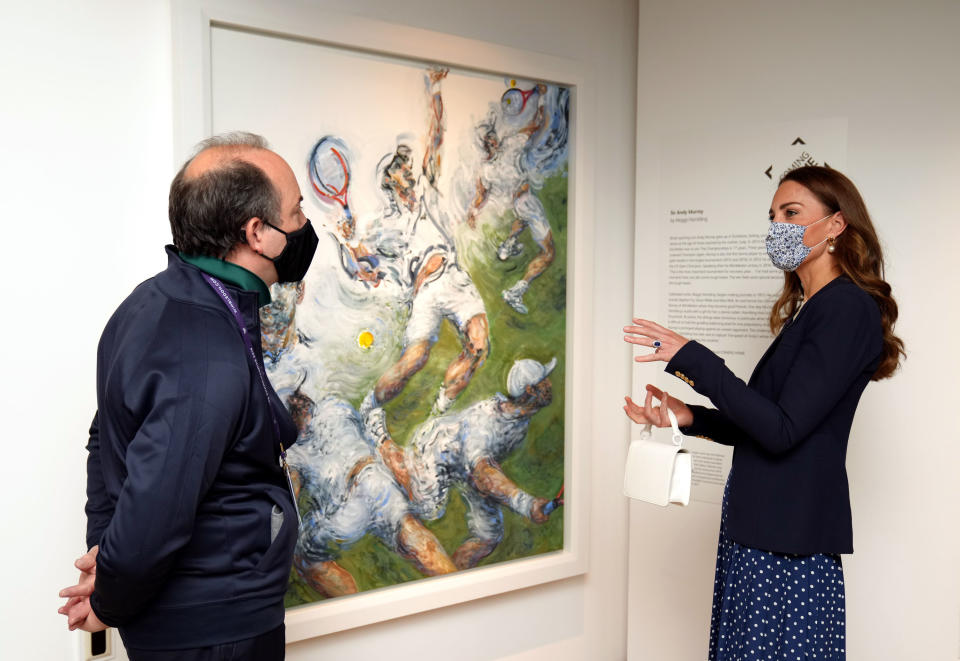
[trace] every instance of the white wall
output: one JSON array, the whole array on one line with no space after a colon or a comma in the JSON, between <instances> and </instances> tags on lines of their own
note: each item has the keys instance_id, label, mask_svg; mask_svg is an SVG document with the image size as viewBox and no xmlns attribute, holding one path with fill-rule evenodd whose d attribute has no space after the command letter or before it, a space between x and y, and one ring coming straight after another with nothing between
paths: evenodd
<instances>
[{"instance_id":1,"label":"white wall","mask_svg":"<svg viewBox=\"0 0 960 661\"><path fill-rule=\"evenodd\" d=\"M0 602L0 658L65 660L75 658L78 634L67 634L64 618L56 614L58 590L76 580L72 560L84 551L84 474L86 431L95 409L95 354L99 333L113 309L134 285L164 267L163 244L169 240L165 209L172 164L169 8L162 2L131 3L121 0L80 3L35 1L4 4L0 21L0 109L4 138L0 162L5 224L11 241L1 262L7 289L7 323L3 324L3 345L9 348L4 370L2 405L6 459L0 466L2 498L0 564L4 594Z\"/></svg>"},{"instance_id":2,"label":"white wall","mask_svg":"<svg viewBox=\"0 0 960 661\"><path fill-rule=\"evenodd\" d=\"M0 564L5 594L0 603L0 655L5 659L74 659L78 636L65 632L56 592L76 578L70 564L83 549L85 432L94 409L94 363L97 338L110 313L135 284L164 267L163 243L167 242L166 193L173 171L170 1L91 0L83 3L33 0L3 5L0 27L4 143L2 167L8 243L2 268L9 290L4 345L10 348L2 401L9 458L3 465ZM338 658L619 659L626 655L626 505L618 490L627 425L618 410L619 397L629 389L628 351L617 341L606 342L629 315L636 87L636 4L627 0L581 3L576 0L490 1L470 5L440 1L332 0L324 4L335 10L579 60L589 66L604 97L598 108L594 220L597 226L594 375L594 434L591 566L586 576L291 645L288 659Z\"/></svg>"},{"instance_id":3,"label":"white wall","mask_svg":"<svg viewBox=\"0 0 960 661\"><path fill-rule=\"evenodd\" d=\"M751 124L832 117L849 117L848 172L863 193L885 246L889 279L900 308L899 335L905 340L910 357L896 378L868 386L854 425L848 459L854 517L855 555L845 557L849 659L946 661L960 655L960 500L956 478L960 455L960 427L956 414L960 352L956 345L959 286L955 256L960 237L956 200L960 167L960 130L957 123L960 4L953 2L773 2L762 0L716 3L705 0L639 1L637 204L638 282L657 281L659 263L645 249L645 234L657 230L659 136L673 131L738 130ZM686 511L664 511L636 504L631 511L628 647L630 659L683 660L705 659L719 507L697 503ZM637 285L636 310L659 309L658 293ZM660 380L680 397L682 384L648 372L637 380ZM763 224L769 200L757 199L757 222Z\"/></svg>"}]
</instances>

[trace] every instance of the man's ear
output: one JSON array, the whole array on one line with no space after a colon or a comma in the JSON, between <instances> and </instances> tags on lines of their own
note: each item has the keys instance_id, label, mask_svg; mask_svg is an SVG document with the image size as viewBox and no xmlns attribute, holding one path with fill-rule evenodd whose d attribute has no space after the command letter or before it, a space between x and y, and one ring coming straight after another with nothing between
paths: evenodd
<instances>
[{"instance_id":1,"label":"man's ear","mask_svg":"<svg viewBox=\"0 0 960 661\"><path fill-rule=\"evenodd\" d=\"M536 386L538 384L530 384L525 387L525 392L528 397L533 398L537 395Z\"/></svg>"},{"instance_id":2,"label":"man's ear","mask_svg":"<svg viewBox=\"0 0 960 661\"><path fill-rule=\"evenodd\" d=\"M262 249L261 244L265 227L264 222L258 217L252 217L242 227L242 234L244 242L248 245L258 254L262 254Z\"/></svg>"}]
</instances>

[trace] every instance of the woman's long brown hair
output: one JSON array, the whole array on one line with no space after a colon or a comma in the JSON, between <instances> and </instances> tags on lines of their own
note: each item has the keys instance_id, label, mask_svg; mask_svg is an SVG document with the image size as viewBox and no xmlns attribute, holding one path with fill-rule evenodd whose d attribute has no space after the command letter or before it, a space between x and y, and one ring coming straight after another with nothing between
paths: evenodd
<instances>
[{"instance_id":1,"label":"woman's long brown hair","mask_svg":"<svg viewBox=\"0 0 960 661\"><path fill-rule=\"evenodd\" d=\"M853 183L843 174L833 169L817 166L805 166L790 171L783 176L780 183L794 181L811 191L831 213L842 212L848 227L836 238L834 257L844 275L866 292L876 301L880 309L883 332L882 360L872 379L878 380L892 376L900 364L901 357L906 357L903 341L892 332L898 315L898 306L891 294L891 287L884 279L884 265L881 246L863 200ZM783 289L770 314L770 326L775 335L795 313L804 299L800 280L795 272L786 272Z\"/></svg>"}]
</instances>

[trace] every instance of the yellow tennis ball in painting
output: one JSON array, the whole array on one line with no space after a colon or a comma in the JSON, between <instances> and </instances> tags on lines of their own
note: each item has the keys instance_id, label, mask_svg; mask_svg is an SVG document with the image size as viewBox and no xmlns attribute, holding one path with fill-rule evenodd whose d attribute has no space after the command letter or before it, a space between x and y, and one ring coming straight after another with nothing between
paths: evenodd
<instances>
[{"instance_id":1,"label":"yellow tennis ball in painting","mask_svg":"<svg viewBox=\"0 0 960 661\"><path fill-rule=\"evenodd\" d=\"M367 350L371 349L374 343L375 338L372 332L368 330L364 330L358 335L357 340L358 346L363 350Z\"/></svg>"}]
</instances>

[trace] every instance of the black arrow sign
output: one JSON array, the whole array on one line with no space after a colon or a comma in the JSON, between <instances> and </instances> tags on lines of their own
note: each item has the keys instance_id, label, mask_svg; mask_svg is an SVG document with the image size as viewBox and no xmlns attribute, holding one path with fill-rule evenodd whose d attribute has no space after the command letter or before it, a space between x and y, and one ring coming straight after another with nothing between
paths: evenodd
<instances>
[{"instance_id":1,"label":"black arrow sign","mask_svg":"<svg viewBox=\"0 0 960 661\"><path fill-rule=\"evenodd\" d=\"M766 176L770 179L772 179L771 170L772 172L773 165L771 165L765 172Z\"/></svg>"},{"instance_id":2,"label":"black arrow sign","mask_svg":"<svg viewBox=\"0 0 960 661\"><path fill-rule=\"evenodd\" d=\"M794 145L801 144L806 144L804 140L802 138L798 137L790 144Z\"/></svg>"}]
</instances>

